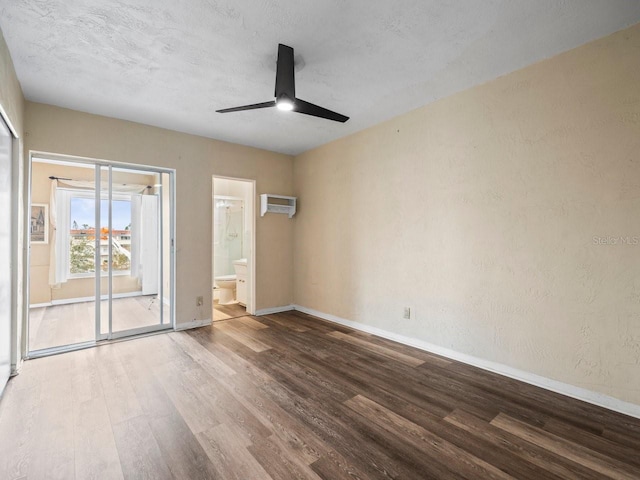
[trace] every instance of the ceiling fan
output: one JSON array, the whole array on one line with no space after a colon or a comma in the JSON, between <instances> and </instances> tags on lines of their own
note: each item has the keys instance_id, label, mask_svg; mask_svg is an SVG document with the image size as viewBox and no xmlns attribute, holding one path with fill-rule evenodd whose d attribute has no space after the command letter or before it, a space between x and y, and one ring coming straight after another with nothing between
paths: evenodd
<instances>
[{"instance_id":1,"label":"ceiling fan","mask_svg":"<svg viewBox=\"0 0 640 480\"><path fill-rule=\"evenodd\" d=\"M294 48L279 43L276 72L275 95L275 100L266 102L242 106L217 110L218 113L226 113L264 108L277 107L281 110L295 112L327 119L344 123L350 118L340 114L300 99L295 97L294 54Z\"/></svg>"}]
</instances>

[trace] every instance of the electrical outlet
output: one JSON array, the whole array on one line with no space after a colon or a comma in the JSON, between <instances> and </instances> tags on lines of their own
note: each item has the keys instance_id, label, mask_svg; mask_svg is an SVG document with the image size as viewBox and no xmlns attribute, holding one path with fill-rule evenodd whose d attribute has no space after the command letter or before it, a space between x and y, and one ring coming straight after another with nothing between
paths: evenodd
<instances>
[{"instance_id":1,"label":"electrical outlet","mask_svg":"<svg viewBox=\"0 0 640 480\"><path fill-rule=\"evenodd\" d=\"M403 318L406 319L411 319L411 308L409 307L404 307L404 311Z\"/></svg>"},{"instance_id":2,"label":"electrical outlet","mask_svg":"<svg viewBox=\"0 0 640 480\"><path fill-rule=\"evenodd\" d=\"M200 296L196 297L196 306L202 306L203 304L203 296Z\"/></svg>"}]
</instances>

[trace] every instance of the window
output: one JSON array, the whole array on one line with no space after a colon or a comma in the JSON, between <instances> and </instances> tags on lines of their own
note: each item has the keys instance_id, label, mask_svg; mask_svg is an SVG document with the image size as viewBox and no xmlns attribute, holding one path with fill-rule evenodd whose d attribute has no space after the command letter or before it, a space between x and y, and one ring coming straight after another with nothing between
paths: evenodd
<instances>
[{"instance_id":1,"label":"window","mask_svg":"<svg viewBox=\"0 0 640 480\"><path fill-rule=\"evenodd\" d=\"M95 199L91 196L91 192L72 192L69 203L70 214L69 247L69 277L77 277L92 276L95 272L95 239L96 235L95 220ZM114 273L129 273L131 269L131 219L132 215L131 196L120 195L112 200L112 268ZM109 244L108 215L108 200L101 200L100 239L100 267L103 272L108 272Z\"/></svg>"}]
</instances>

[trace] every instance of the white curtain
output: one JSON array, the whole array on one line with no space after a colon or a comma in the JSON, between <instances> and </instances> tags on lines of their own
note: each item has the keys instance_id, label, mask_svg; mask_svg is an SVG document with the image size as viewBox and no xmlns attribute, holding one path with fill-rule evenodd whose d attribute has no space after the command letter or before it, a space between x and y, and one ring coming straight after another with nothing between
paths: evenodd
<instances>
[{"instance_id":1,"label":"white curtain","mask_svg":"<svg viewBox=\"0 0 640 480\"><path fill-rule=\"evenodd\" d=\"M68 190L55 188L55 193L52 187L52 194L50 200L50 212L55 212L53 215L50 213L50 221L54 231L52 236L52 244L50 248L50 254L51 258L49 283L51 287L57 288L68 280L69 250L70 214L70 204L72 192Z\"/></svg>"},{"instance_id":2,"label":"white curtain","mask_svg":"<svg viewBox=\"0 0 640 480\"><path fill-rule=\"evenodd\" d=\"M131 276L134 278L140 278L141 274L141 257L140 253L141 239L142 200L143 195L137 194L139 195L132 195L131 200L132 211L131 214Z\"/></svg>"},{"instance_id":3,"label":"white curtain","mask_svg":"<svg viewBox=\"0 0 640 480\"><path fill-rule=\"evenodd\" d=\"M159 197L156 195L142 195L140 234L141 255L141 266L142 288L143 295L150 295L159 293Z\"/></svg>"},{"instance_id":4,"label":"white curtain","mask_svg":"<svg viewBox=\"0 0 640 480\"><path fill-rule=\"evenodd\" d=\"M56 266L58 262L56 262L56 253L58 241L57 240L57 192L58 182L54 178L51 183L49 206L49 219L51 232L50 233L50 246L49 279L48 283L53 288L57 288L61 282L57 277L56 272Z\"/></svg>"}]
</instances>

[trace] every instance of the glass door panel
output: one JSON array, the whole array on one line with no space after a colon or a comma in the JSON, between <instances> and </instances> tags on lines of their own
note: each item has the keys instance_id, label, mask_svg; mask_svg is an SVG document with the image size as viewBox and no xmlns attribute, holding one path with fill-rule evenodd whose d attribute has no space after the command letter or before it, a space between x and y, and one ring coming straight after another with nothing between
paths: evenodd
<instances>
[{"instance_id":1,"label":"glass door panel","mask_svg":"<svg viewBox=\"0 0 640 480\"><path fill-rule=\"evenodd\" d=\"M29 332L28 343L30 352L95 341L95 190L95 168L93 164L77 162L63 162L46 159L34 158L32 162L31 185L29 279Z\"/></svg>"},{"instance_id":2,"label":"glass door panel","mask_svg":"<svg viewBox=\"0 0 640 480\"><path fill-rule=\"evenodd\" d=\"M161 245L162 261L162 269L161 274L162 280L161 284L162 294L162 324L168 326L171 322L170 300L172 263L171 260L172 243L171 236L171 221L172 217L171 202L171 179L170 175L162 172L160 185L161 191L160 195L161 201L161 208L162 222L161 235L162 241Z\"/></svg>"},{"instance_id":3,"label":"glass door panel","mask_svg":"<svg viewBox=\"0 0 640 480\"><path fill-rule=\"evenodd\" d=\"M11 243L12 231L11 214L13 210L13 203L11 183L12 157L12 135L0 116L0 266L0 315L0 395L10 375L11 361L10 357L11 349L11 285L13 264Z\"/></svg>"},{"instance_id":4,"label":"glass door panel","mask_svg":"<svg viewBox=\"0 0 640 480\"><path fill-rule=\"evenodd\" d=\"M110 192L111 170L110 166L97 166L99 179L96 195L100 200L96 207L96 253L94 261L99 275L96 275L96 296L100 298L99 309L99 328L96 336L98 340L109 339L111 334L110 281L110 254L112 205Z\"/></svg>"},{"instance_id":5,"label":"glass door panel","mask_svg":"<svg viewBox=\"0 0 640 480\"><path fill-rule=\"evenodd\" d=\"M138 331L157 327L163 324L163 261L163 247L161 235L163 225L162 206L163 191L160 173L131 169L113 168L112 197L112 256L111 269L113 335L120 336L125 332Z\"/></svg>"}]
</instances>

